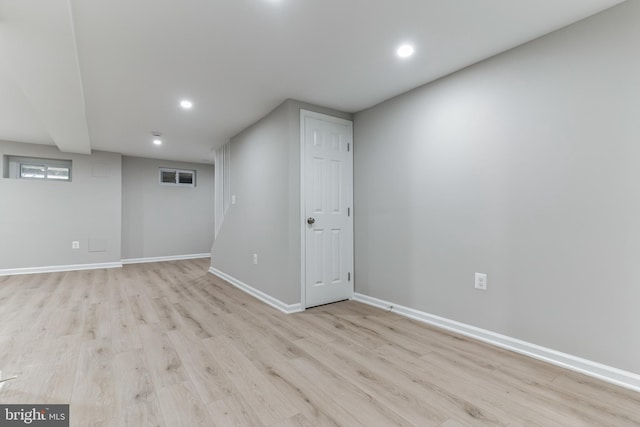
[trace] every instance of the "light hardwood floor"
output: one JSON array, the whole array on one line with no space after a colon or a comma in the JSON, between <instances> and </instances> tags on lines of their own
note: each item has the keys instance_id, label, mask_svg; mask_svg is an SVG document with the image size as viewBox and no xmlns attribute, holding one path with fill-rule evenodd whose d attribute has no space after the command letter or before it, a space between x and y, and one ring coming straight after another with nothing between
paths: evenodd
<instances>
[{"instance_id":1,"label":"light hardwood floor","mask_svg":"<svg viewBox=\"0 0 640 427\"><path fill-rule=\"evenodd\" d=\"M334 426L477 426L481 425L602 426L640 426L640 394L452 334L355 302L344 302L315 308L299 314L285 315L236 289L207 272L207 260L131 265L118 269L0 277L0 370L4 378L15 375L19 378L2 384L0 403L71 403L71 425L80 427L95 426Z\"/></svg>"}]
</instances>

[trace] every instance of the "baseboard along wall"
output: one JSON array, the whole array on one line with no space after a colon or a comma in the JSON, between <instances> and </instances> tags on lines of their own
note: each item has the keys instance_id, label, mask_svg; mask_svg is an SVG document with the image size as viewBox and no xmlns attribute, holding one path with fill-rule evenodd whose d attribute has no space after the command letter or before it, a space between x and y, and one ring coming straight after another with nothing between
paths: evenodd
<instances>
[{"instance_id":1,"label":"baseboard along wall","mask_svg":"<svg viewBox=\"0 0 640 427\"><path fill-rule=\"evenodd\" d=\"M50 266L36 267L22 268L0 269L0 276L20 275L29 274L50 273L72 271L117 268L121 268L123 264L120 262L114 262L110 263L104 263L86 264L72 265Z\"/></svg>"},{"instance_id":2,"label":"baseboard along wall","mask_svg":"<svg viewBox=\"0 0 640 427\"><path fill-rule=\"evenodd\" d=\"M237 279L221 271L211 267L209 270L210 273L215 275L228 282L232 285L251 295L256 298L269 305L287 314L290 314L303 311L304 309L301 303L293 304L287 304Z\"/></svg>"},{"instance_id":3,"label":"baseboard along wall","mask_svg":"<svg viewBox=\"0 0 640 427\"><path fill-rule=\"evenodd\" d=\"M130 264L147 263L158 262L175 261L182 260L195 259L210 258L212 254L208 253L202 253L200 254L179 255L173 256L147 257L143 258L131 258L122 260L122 264Z\"/></svg>"},{"instance_id":4,"label":"baseboard along wall","mask_svg":"<svg viewBox=\"0 0 640 427\"><path fill-rule=\"evenodd\" d=\"M574 371L629 389L640 392L640 375L579 357L544 347L477 327L438 316L393 303L358 293L354 293L354 300L376 307L440 328L463 335L506 349Z\"/></svg>"},{"instance_id":5,"label":"baseboard along wall","mask_svg":"<svg viewBox=\"0 0 640 427\"><path fill-rule=\"evenodd\" d=\"M0 276L48 273L101 269L116 268L120 268L127 264L145 263L171 261L193 259L210 258L210 253L203 253L201 254L194 254L171 256L155 257L128 259L124 259L119 262L66 265L19 268L0 269Z\"/></svg>"}]
</instances>

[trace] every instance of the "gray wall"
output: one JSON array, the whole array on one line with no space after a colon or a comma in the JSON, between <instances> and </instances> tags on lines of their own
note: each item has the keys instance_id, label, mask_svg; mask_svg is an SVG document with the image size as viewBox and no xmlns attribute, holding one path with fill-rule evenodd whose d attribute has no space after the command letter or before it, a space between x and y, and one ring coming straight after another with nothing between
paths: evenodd
<instances>
[{"instance_id":1,"label":"gray wall","mask_svg":"<svg viewBox=\"0 0 640 427\"><path fill-rule=\"evenodd\" d=\"M237 203L230 206L212 250L212 266L221 271L287 304L301 303L300 262L300 108L350 119L350 115L292 100L287 100L264 118L231 139L230 183L232 195L236 196ZM253 264L253 253L258 253L258 265Z\"/></svg>"},{"instance_id":2,"label":"gray wall","mask_svg":"<svg viewBox=\"0 0 640 427\"><path fill-rule=\"evenodd\" d=\"M356 291L640 374L640 335L638 331L638 303L640 299L640 166L640 54L640 2L629 2L355 115L355 181ZM474 272L488 273L488 292L473 290Z\"/></svg>"},{"instance_id":3,"label":"gray wall","mask_svg":"<svg viewBox=\"0 0 640 427\"><path fill-rule=\"evenodd\" d=\"M209 253L213 242L214 230L214 169L212 165L189 163L123 156L122 161L122 259L128 259ZM159 184L159 171L161 167L191 170L196 170L196 187L174 187Z\"/></svg>"},{"instance_id":4,"label":"gray wall","mask_svg":"<svg viewBox=\"0 0 640 427\"><path fill-rule=\"evenodd\" d=\"M120 262L121 233L121 155L97 151L90 155L62 154L56 147L0 141L0 155L33 157L72 160L72 182L58 182L18 179L0 178L0 269L22 268L115 262ZM106 251L88 252L88 239L95 239L106 243ZM80 249L72 249L71 243L76 240L80 242ZM6 176L4 171L0 171L0 177ZM0 167L7 166L1 161Z\"/></svg>"}]
</instances>

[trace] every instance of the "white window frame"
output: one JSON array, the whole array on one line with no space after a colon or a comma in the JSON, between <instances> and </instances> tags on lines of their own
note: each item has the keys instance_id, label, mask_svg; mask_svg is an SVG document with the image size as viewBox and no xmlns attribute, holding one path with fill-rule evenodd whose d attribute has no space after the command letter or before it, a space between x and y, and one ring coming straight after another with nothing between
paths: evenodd
<instances>
[{"instance_id":1,"label":"white window frame","mask_svg":"<svg viewBox=\"0 0 640 427\"><path fill-rule=\"evenodd\" d=\"M196 170L187 170L171 168L159 168L158 178L159 180L159 184L165 186L193 187L197 186L196 185ZM162 178L163 172L175 173L175 182L163 182ZM180 174L187 174L192 176L191 183L179 183Z\"/></svg>"},{"instance_id":2,"label":"white window frame","mask_svg":"<svg viewBox=\"0 0 640 427\"><path fill-rule=\"evenodd\" d=\"M4 178L27 179L25 180L45 181L72 182L72 160L70 160L35 158L15 156L5 156L5 166L9 168L4 174ZM23 173L23 167L29 167L42 168L44 173L42 177L32 176L25 176ZM65 169L67 172L67 177L61 178L53 178L49 176L49 169Z\"/></svg>"},{"instance_id":3,"label":"white window frame","mask_svg":"<svg viewBox=\"0 0 640 427\"><path fill-rule=\"evenodd\" d=\"M71 182L71 168L68 166L63 166L47 164L43 162L21 162L19 165L19 175L20 179L27 179L42 180L64 182ZM24 176L22 170L23 166L41 167L44 168L44 177L36 177ZM53 178L49 177L49 168L62 169L67 169L67 178Z\"/></svg>"}]
</instances>

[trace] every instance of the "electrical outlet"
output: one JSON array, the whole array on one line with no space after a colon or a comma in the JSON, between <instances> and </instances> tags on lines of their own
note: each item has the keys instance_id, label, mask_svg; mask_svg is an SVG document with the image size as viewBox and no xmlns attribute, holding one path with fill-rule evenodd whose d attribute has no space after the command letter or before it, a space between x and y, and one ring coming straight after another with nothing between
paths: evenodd
<instances>
[{"instance_id":1,"label":"electrical outlet","mask_svg":"<svg viewBox=\"0 0 640 427\"><path fill-rule=\"evenodd\" d=\"M234 205L236 204L236 195L232 195L231 198L231 204Z\"/></svg>"},{"instance_id":2,"label":"electrical outlet","mask_svg":"<svg viewBox=\"0 0 640 427\"><path fill-rule=\"evenodd\" d=\"M72 249L79 249L80 247L80 242L78 241L72 241Z\"/></svg>"},{"instance_id":3,"label":"electrical outlet","mask_svg":"<svg viewBox=\"0 0 640 427\"><path fill-rule=\"evenodd\" d=\"M258 264L258 255L259 254L255 253L253 255L253 264L256 265Z\"/></svg>"},{"instance_id":4,"label":"electrical outlet","mask_svg":"<svg viewBox=\"0 0 640 427\"><path fill-rule=\"evenodd\" d=\"M487 274L479 273L475 273L475 284L474 282L475 289L483 290L487 291Z\"/></svg>"}]
</instances>

